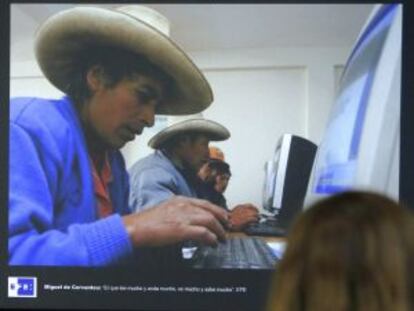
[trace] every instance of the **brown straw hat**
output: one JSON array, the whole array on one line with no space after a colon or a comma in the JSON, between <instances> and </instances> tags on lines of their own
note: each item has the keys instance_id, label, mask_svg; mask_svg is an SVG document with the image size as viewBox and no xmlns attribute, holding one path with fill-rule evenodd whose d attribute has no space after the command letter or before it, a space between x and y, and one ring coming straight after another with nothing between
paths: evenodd
<instances>
[{"instance_id":1,"label":"brown straw hat","mask_svg":"<svg viewBox=\"0 0 414 311\"><path fill-rule=\"evenodd\" d=\"M152 63L170 76L174 82L172 89L172 96L161 103L156 110L157 114L176 115L191 114L199 112L208 107L213 102L213 94L208 82L202 73L183 50L173 41L168 36L169 29L167 20L164 16L149 8L138 5L129 5L115 9L109 9L94 7L77 7L60 12L49 18L38 30L35 45L35 54L40 67L46 77L52 84L65 93L72 77L78 55L86 50L91 55L98 49L111 47L126 50L144 56Z\"/></svg>"}]
</instances>

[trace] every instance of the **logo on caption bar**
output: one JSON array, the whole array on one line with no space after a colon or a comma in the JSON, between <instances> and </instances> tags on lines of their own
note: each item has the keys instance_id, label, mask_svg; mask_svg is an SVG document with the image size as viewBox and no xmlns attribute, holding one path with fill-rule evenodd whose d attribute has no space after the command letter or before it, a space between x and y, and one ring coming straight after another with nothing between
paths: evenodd
<instances>
[{"instance_id":1,"label":"logo on caption bar","mask_svg":"<svg viewBox=\"0 0 414 311\"><path fill-rule=\"evenodd\" d=\"M35 277L8 277L8 297L21 298L36 298L37 296L37 278Z\"/></svg>"}]
</instances>

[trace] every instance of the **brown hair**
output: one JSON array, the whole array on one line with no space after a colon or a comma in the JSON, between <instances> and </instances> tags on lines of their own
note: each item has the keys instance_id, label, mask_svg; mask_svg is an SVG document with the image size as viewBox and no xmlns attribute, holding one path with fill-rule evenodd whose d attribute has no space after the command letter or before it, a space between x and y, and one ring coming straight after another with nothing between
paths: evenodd
<instances>
[{"instance_id":1,"label":"brown hair","mask_svg":"<svg viewBox=\"0 0 414 311\"><path fill-rule=\"evenodd\" d=\"M81 50L75 59L76 60L71 69L71 83L66 86L65 93L79 106L89 99L92 95L86 80L87 72L94 66L100 66L102 70L101 79L106 88L111 88L124 79L132 79L137 74L145 75L158 80L162 83L165 96L175 96L172 92L174 81L168 74L155 65L147 58L143 55L139 55L129 51L114 47L108 47L104 46L100 47L94 46Z\"/></svg>"},{"instance_id":2,"label":"brown hair","mask_svg":"<svg viewBox=\"0 0 414 311\"><path fill-rule=\"evenodd\" d=\"M407 311L414 307L411 295L413 290L414 268L414 219L410 211L387 197L375 193L354 191L339 194L318 202L299 216L289 235L287 247L283 258L277 266L268 302L268 310L278 311Z\"/></svg>"}]
</instances>

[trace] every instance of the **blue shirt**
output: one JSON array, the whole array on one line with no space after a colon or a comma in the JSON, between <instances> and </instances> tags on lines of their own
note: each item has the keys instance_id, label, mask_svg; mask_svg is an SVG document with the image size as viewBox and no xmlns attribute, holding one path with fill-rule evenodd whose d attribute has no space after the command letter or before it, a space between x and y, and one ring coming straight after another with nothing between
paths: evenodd
<instances>
[{"instance_id":1,"label":"blue shirt","mask_svg":"<svg viewBox=\"0 0 414 311\"><path fill-rule=\"evenodd\" d=\"M119 151L110 151L109 157L113 178L109 188L112 203L116 213L103 219L98 219L89 157L78 115L71 101L67 97L56 100L33 98L17 98L10 101L10 111L9 218L9 265L53 265L76 266L96 266L114 264L132 255L132 246L120 216L131 212L128 206L129 184L124 161Z\"/></svg>"},{"instance_id":2,"label":"blue shirt","mask_svg":"<svg viewBox=\"0 0 414 311\"><path fill-rule=\"evenodd\" d=\"M129 170L130 178L131 190L129 198L129 203L132 209L137 212L141 211L160 203L170 198L175 195L182 195L188 197L198 197L192 185L188 183L183 175L161 151L157 150L143 159L138 160Z\"/></svg>"}]
</instances>

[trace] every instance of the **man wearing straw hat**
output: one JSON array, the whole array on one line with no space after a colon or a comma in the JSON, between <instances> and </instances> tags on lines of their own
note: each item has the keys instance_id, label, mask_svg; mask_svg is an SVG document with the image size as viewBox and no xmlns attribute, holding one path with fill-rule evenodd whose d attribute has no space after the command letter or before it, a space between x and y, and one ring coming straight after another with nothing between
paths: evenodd
<instances>
[{"instance_id":1,"label":"man wearing straw hat","mask_svg":"<svg viewBox=\"0 0 414 311\"><path fill-rule=\"evenodd\" d=\"M230 135L229 131L223 126L213 121L198 117L190 117L176 118L169 126L158 133L148 142L149 146L155 149L154 153L136 162L130 169L130 182L131 186L130 199L130 206L137 212L147 209L175 195L205 199L228 210L222 192L226 190L227 183L218 191L214 190L215 198L219 195L222 200L214 200L210 186L214 187L208 179L216 180L214 172L209 170L204 177L200 172L201 168L208 168L211 163L214 151L221 151L212 148L213 153L208 146L210 141L220 141L228 139ZM251 204L239 204L232 209L229 214L229 230L240 231L247 225L258 220L258 209ZM219 166L226 166L230 175L228 163L217 159ZM219 174L219 179L224 174ZM225 155L221 152L223 159Z\"/></svg>"},{"instance_id":2,"label":"man wearing straw hat","mask_svg":"<svg viewBox=\"0 0 414 311\"><path fill-rule=\"evenodd\" d=\"M209 150L208 145L210 141L219 141L228 139L230 135L229 131L223 126L213 121L205 119L199 115L187 117L174 117L170 118L170 124L151 138L147 145L156 150L153 153L146 157L137 161L130 169L130 181L131 189L129 202L131 207L137 212L145 210L176 195L198 198L194 186L198 179L197 173L201 166L208 160L209 154Z\"/></svg>"},{"instance_id":3,"label":"man wearing straw hat","mask_svg":"<svg viewBox=\"0 0 414 311\"><path fill-rule=\"evenodd\" d=\"M128 206L129 186L123 159L118 149L153 124L155 113L170 115L198 113L212 103L212 92L203 75L187 56L168 36L168 22L163 16L147 8L134 5L112 10L93 7L78 7L61 12L48 19L38 30L35 45L36 58L43 73L50 82L67 95L61 99L19 98L10 101L9 228L9 265L24 265L103 266L116 264L133 257L133 252L141 247L154 247L168 245L188 240L194 240L213 245L225 235L223 227L227 221L227 214L219 208L203 200L175 197L139 214L132 213Z\"/></svg>"}]
</instances>

